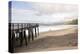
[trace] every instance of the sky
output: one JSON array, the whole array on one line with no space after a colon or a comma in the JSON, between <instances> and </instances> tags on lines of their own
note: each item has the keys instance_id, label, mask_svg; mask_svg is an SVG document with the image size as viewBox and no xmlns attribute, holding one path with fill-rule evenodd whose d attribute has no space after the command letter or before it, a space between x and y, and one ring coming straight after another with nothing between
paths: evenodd
<instances>
[{"instance_id":1,"label":"sky","mask_svg":"<svg viewBox=\"0 0 80 54\"><path fill-rule=\"evenodd\" d=\"M11 11L12 9L12 16L11 14L12 18L11 18L13 23L51 23L60 22L73 19L77 18L78 14L78 6L74 4L65 4L51 3L45 3L33 2L19 1L12 1L12 6Z\"/></svg>"}]
</instances>

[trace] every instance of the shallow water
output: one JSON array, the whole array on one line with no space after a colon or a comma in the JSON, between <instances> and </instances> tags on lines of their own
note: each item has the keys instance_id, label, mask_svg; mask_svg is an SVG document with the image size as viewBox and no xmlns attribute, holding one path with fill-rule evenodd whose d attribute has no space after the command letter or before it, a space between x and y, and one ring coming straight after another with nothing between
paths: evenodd
<instances>
[{"instance_id":1,"label":"shallow water","mask_svg":"<svg viewBox=\"0 0 80 54\"><path fill-rule=\"evenodd\" d=\"M56 25L54 26L40 26L39 28L39 32L43 32L52 30L52 31L64 29L75 27L77 27L77 25Z\"/></svg>"}]
</instances>

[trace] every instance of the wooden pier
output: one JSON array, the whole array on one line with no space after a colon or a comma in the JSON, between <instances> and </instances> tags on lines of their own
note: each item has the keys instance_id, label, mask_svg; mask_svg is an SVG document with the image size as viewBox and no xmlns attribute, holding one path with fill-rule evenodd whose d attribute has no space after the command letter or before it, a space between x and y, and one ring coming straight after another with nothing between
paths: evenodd
<instances>
[{"instance_id":1,"label":"wooden pier","mask_svg":"<svg viewBox=\"0 0 80 54\"><path fill-rule=\"evenodd\" d=\"M25 45L27 46L31 40L32 42L37 36L38 38L39 32L39 24L37 23L9 23L9 52L14 53L15 51L15 49L17 46L22 47L23 46L23 42L25 39ZM19 41L19 46L18 43L15 42ZM27 33L26 35L26 31L28 31Z\"/></svg>"}]
</instances>

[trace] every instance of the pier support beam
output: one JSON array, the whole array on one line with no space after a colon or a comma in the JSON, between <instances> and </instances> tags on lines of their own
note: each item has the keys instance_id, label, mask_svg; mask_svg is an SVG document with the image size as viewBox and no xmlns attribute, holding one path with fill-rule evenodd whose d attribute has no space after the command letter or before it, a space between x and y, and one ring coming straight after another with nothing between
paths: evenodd
<instances>
[{"instance_id":1,"label":"pier support beam","mask_svg":"<svg viewBox=\"0 0 80 54\"><path fill-rule=\"evenodd\" d=\"M16 41L15 37L15 33L13 32L12 32L12 36L11 40L12 38L11 43L11 52L15 52L15 39Z\"/></svg>"},{"instance_id":2,"label":"pier support beam","mask_svg":"<svg viewBox=\"0 0 80 54\"><path fill-rule=\"evenodd\" d=\"M32 33L31 37L32 35L32 40L34 40L34 38L33 27L31 30L31 35Z\"/></svg>"},{"instance_id":3,"label":"pier support beam","mask_svg":"<svg viewBox=\"0 0 80 54\"><path fill-rule=\"evenodd\" d=\"M26 47L28 44L26 33L26 29L25 28L26 24L23 24L22 27L23 29L24 27L23 32L23 36L25 41Z\"/></svg>"},{"instance_id":4,"label":"pier support beam","mask_svg":"<svg viewBox=\"0 0 80 54\"><path fill-rule=\"evenodd\" d=\"M36 28L35 26L35 37L37 37L37 33Z\"/></svg>"},{"instance_id":5,"label":"pier support beam","mask_svg":"<svg viewBox=\"0 0 80 54\"><path fill-rule=\"evenodd\" d=\"M26 47L28 44L26 33L26 29L24 32L24 36Z\"/></svg>"},{"instance_id":6,"label":"pier support beam","mask_svg":"<svg viewBox=\"0 0 80 54\"><path fill-rule=\"evenodd\" d=\"M38 33L37 31L38 35L39 37L39 27L37 27L37 28Z\"/></svg>"},{"instance_id":7,"label":"pier support beam","mask_svg":"<svg viewBox=\"0 0 80 54\"><path fill-rule=\"evenodd\" d=\"M21 32L23 31L19 32L20 44L21 47L23 44L23 32Z\"/></svg>"},{"instance_id":8,"label":"pier support beam","mask_svg":"<svg viewBox=\"0 0 80 54\"><path fill-rule=\"evenodd\" d=\"M28 29L28 42L30 42L30 29Z\"/></svg>"}]
</instances>

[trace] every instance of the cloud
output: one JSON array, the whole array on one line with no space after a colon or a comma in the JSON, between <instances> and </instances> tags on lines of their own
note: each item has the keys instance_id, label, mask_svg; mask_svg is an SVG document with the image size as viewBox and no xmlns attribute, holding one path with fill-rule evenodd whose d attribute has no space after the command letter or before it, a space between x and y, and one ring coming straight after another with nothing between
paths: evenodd
<instances>
[{"instance_id":1,"label":"cloud","mask_svg":"<svg viewBox=\"0 0 80 54\"><path fill-rule=\"evenodd\" d=\"M32 17L33 19L33 15L34 16L39 12L32 10L25 9L27 10L23 9L14 9L13 7L12 12L12 21L26 21L27 19L27 21L31 19Z\"/></svg>"},{"instance_id":2,"label":"cloud","mask_svg":"<svg viewBox=\"0 0 80 54\"><path fill-rule=\"evenodd\" d=\"M58 13L61 12L77 12L78 6L77 5L67 4L59 4L47 3L32 3L33 7L33 9L38 11L42 14L52 14L58 12Z\"/></svg>"},{"instance_id":3,"label":"cloud","mask_svg":"<svg viewBox=\"0 0 80 54\"><path fill-rule=\"evenodd\" d=\"M16 22L20 23L18 22L23 23L48 23L61 22L65 20L65 19L72 18L73 20L73 16L75 18L76 17L76 13L54 13L50 15L44 15L44 14L39 16L35 14L39 12L31 10L15 9L13 9L12 12L12 22L14 22L18 23Z\"/></svg>"},{"instance_id":4,"label":"cloud","mask_svg":"<svg viewBox=\"0 0 80 54\"><path fill-rule=\"evenodd\" d=\"M72 19L77 17L78 13L76 12L78 12L77 8L78 10L77 5L73 5L61 4L45 3L31 3L32 5L32 9L22 9L12 8L12 22L21 22L25 23L23 22L28 23L49 23L58 22L66 20L64 19L72 18ZM26 7L26 6L25 5L25 7Z\"/></svg>"}]
</instances>

